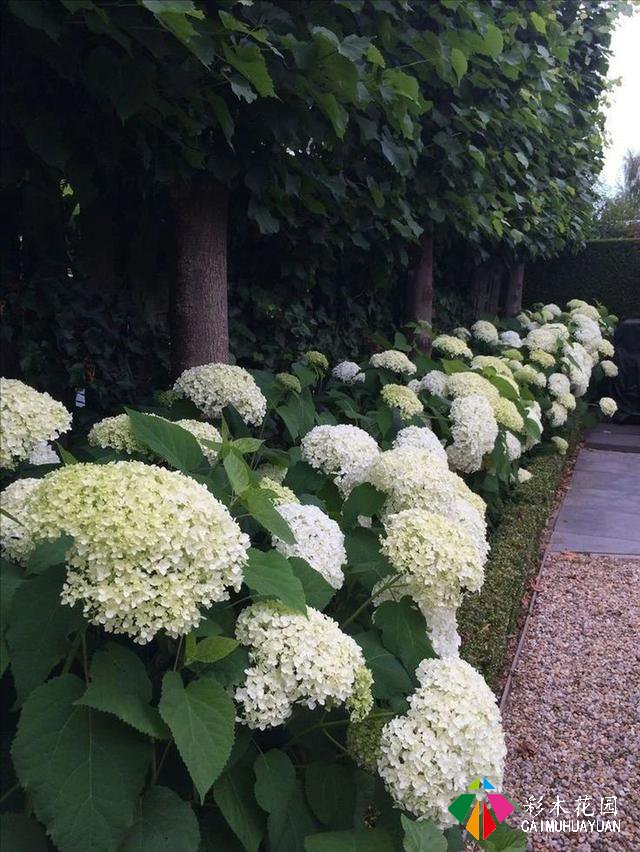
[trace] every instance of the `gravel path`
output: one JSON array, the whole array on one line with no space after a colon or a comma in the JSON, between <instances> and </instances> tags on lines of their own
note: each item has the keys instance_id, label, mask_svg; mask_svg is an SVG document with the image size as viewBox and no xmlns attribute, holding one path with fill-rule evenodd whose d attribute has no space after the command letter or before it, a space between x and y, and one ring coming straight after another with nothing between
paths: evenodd
<instances>
[{"instance_id":1,"label":"gravel path","mask_svg":"<svg viewBox=\"0 0 640 852\"><path fill-rule=\"evenodd\" d=\"M508 757L504 788L521 818L536 821L558 818L553 807L560 796L560 820L620 820L620 832L582 832L530 833L529 850L604 850L608 852L640 852L640 557L615 557L598 554L549 553L538 586L538 595L504 715ZM617 814L601 815L601 798L616 796ZM578 797L582 797L579 817L575 814Z\"/></svg>"}]
</instances>

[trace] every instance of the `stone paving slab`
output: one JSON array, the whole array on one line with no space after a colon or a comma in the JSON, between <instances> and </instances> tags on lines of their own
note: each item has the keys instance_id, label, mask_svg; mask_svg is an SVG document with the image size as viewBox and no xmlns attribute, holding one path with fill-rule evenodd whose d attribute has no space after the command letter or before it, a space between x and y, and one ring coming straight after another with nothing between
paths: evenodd
<instances>
[{"instance_id":1,"label":"stone paving slab","mask_svg":"<svg viewBox=\"0 0 640 852\"><path fill-rule=\"evenodd\" d=\"M580 451L570 485L557 518L549 546L550 552L568 551L633 555L640 555L640 434L638 437L639 452L602 451L586 447Z\"/></svg>"},{"instance_id":2,"label":"stone paving slab","mask_svg":"<svg viewBox=\"0 0 640 852\"><path fill-rule=\"evenodd\" d=\"M601 423L585 433L585 442L587 447L593 449L606 450L629 453L640 453L640 426L634 425Z\"/></svg>"}]
</instances>

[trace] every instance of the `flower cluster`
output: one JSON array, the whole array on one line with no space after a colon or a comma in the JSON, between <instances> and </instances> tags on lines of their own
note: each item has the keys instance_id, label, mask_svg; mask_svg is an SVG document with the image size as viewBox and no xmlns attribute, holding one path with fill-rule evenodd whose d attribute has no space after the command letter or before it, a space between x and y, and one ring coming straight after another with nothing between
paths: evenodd
<instances>
[{"instance_id":1,"label":"flower cluster","mask_svg":"<svg viewBox=\"0 0 640 852\"><path fill-rule=\"evenodd\" d=\"M479 341L489 344L497 344L499 340L498 330L492 323L484 320L480 320L471 325L471 333Z\"/></svg>"},{"instance_id":2,"label":"flower cluster","mask_svg":"<svg viewBox=\"0 0 640 852\"><path fill-rule=\"evenodd\" d=\"M437 370L431 370L424 375L421 380L413 380L409 383L409 387L417 393L425 389L429 394L442 397L446 396L447 390L447 376L444 372Z\"/></svg>"},{"instance_id":3,"label":"flower cluster","mask_svg":"<svg viewBox=\"0 0 640 852\"><path fill-rule=\"evenodd\" d=\"M558 401L554 401L544 414L552 427L560 427L566 423L568 416L568 410Z\"/></svg>"},{"instance_id":4,"label":"flower cluster","mask_svg":"<svg viewBox=\"0 0 640 852\"><path fill-rule=\"evenodd\" d=\"M470 359L473 357L473 353L465 341L460 339L456 336L443 334L436 337L432 342L432 348L447 358L461 358Z\"/></svg>"},{"instance_id":5,"label":"flower cluster","mask_svg":"<svg viewBox=\"0 0 640 852\"><path fill-rule=\"evenodd\" d=\"M527 335L523 343L531 350L542 350L549 353L554 354L557 350L559 342L559 336L547 325L542 327L532 329Z\"/></svg>"},{"instance_id":6,"label":"flower cluster","mask_svg":"<svg viewBox=\"0 0 640 852\"><path fill-rule=\"evenodd\" d=\"M545 369L553 368L556 363L555 357L551 354L542 350L534 350L530 352L530 361L535 363Z\"/></svg>"},{"instance_id":7,"label":"flower cluster","mask_svg":"<svg viewBox=\"0 0 640 852\"><path fill-rule=\"evenodd\" d=\"M396 408L403 419L408 420L417 415L423 412L423 405L415 392L408 387L395 384L387 384L382 388L381 397L385 404L392 408Z\"/></svg>"},{"instance_id":8,"label":"flower cluster","mask_svg":"<svg viewBox=\"0 0 640 852\"><path fill-rule=\"evenodd\" d=\"M33 534L34 530L28 519L31 513L30 502L33 495L40 486L43 480L34 478L24 478L17 480L6 487L0 494L0 507L12 517L3 514L0 526L0 545L3 555L20 562L24 560L34 545Z\"/></svg>"},{"instance_id":9,"label":"flower cluster","mask_svg":"<svg viewBox=\"0 0 640 852\"><path fill-rule=\"evenodd\" d=\"M543 388L546 386L547 380L545 374L537 370L531 364L525 364L514 372L514 377L516 381L525 384L533 385L537 387Z\"/></svg>"},{"instance_id":10,"label":"flower cluster","mask_svg":"<svg viewBox=\"0 0 640 852\"><path fill-rule=\"evenodd\" d=\"M606 397L602 397L599 402L599 406L602 413L607 417L612 417L616 413L618 408L616 402L612 398Z\"/></svg>"},{"instance_id":11,"label":"flower cluster","mask_svg":"<svg viewBox=\"0 0 640 852\"><path fill-rule=\"evenodd\" d=\"M72 417L67 409L48 394L39 392L19 380L0 378L0 468L13 469L20 462L28 460L38 445L45 441L51 441L70 429Z\"/></svg>"},{"instance_id":12,"label":"flower cluster","mask_svg":"<svg viewBox=\"0 0 640 852\"><path fill-rule=\"evenodd\" d=\"M342 632L335 621L313 608L307 608L306 615L290 611L273 602L256 603L242 611L236 623L236 639L249 648L250 667L246 671L246 682L235 691L235 699L242 707L243 722L251 728L264 730L283 724L290 716L294 705L302 704L312 709L318 706L332 707L345 704L356 721L365 718L374 703L371 693L372 677L366 666L361 649L351 637Z\"/></svg>"},{"instance_id":13,"label":"flower cluster","mask_svg":"<svg viewBox=\"0 0 640 852\"><path fill-rule=\"evenodd\" d=\"M375 368L383 368L399 374L412 375L416 373L416 366L404 353L397 350L387 350L371 356L370 361L371 366Z\"/></svg>"},{"instance_id":14,"label":"flower cluster","mask_svg":"<svg viewBox=\"0 0 640 852\"><path fill-rule=\"evenodd\" d=\"M444 464L447 464L447 454L440 441L432 430L427 427L410 426L402 429L397 433L393 443L394 448L409 446L425 450L434 455Z\"/></svg>"},{"instance_id":15,"label":"flower cluster","mask_svg":"<svg viewBox=\"0 0 640 852\"><path fill-rule=\"evenodd\" d=\"M548 379L548 388L551 395L558 398L570 393L571 388L571 384L568 377L561 373L552 373Z\"/></svg>"},{"instance_id":16,"label":"flower cluster","mask_svg":"<svg viewBox=\"0 0 640 852\"><path fill-rule=\"evenodd\" d=\"M274 536L273 543L276 549L286 557L298 557L305 560L335 589L339 589L345 580L342 568L347 560L344 544L344 536L338 524L330 518L319 508L313 505L300 505L296 498L295 502L278 504L278 512L287 522L295 539L295 544L289 544Z\"/></svg>"},{"instance_id":17,"label":"flower cluster","mask_svg":"<svg viewBox=\"0 0 640 852\"><path fill-rule=\"evenodd\" d=\"M562 362L564 371L569 377L572 391L576 397L581 397L587 392L591 377L593 365L593 360L585 348L577 341L565 347Z\"/></svg>"},{"instance_id":18,"label":"flower cluster","mask_svg":"<svg viewBox=\"0 0 640 852\"><path fill-rule=\"evenodd\" d=\"M303 356L309 366L317 370L318 372L323 373L327 371L329 364L327 357L322 353L315 350L308 350Z\"/></svg>"},{"instance_id":19,"label":"flower cluster","mask_svg":"<svg viewBox=\"0 0 640 852\"><path fill-rule=\"evenodd\" d=\"M619 371L617 365L613 361L607 360L603 360L599 363L602 369L605 376L611 378L616 377Z\"/></svg>"},{"instance_id":20,"label":"flower cluster","mask_svg":"<svg viewBox=\"0 0 640 852\"><path fill-rule=\"evenodd\" d=\"M299 378L291 373L285 372L277 373L275 377L278 384L286 390L292 391L295 393L301 393L302 387Z\"/></svg>"},{"instance_id":21,"label":"flower cluster","mask_svg":"<svg viewBox=\"0 0 640 852\"><path fill-rule=\"evenodd\" d=\"M33 466L50 465L58 465L61 463L60 458L49 442L43 441L36 445L28 459L28 463Z\"/></svg>"},{"instance_id":22,"label":"flower cluster","mask_svg":"<svg viewBox=\"0 0 640 852\"><path fill-rule=\"evenodd\" d=\"M224 407L232 405L246 424L260 425L266 413L266 400L252 376L243 368L233 365L215 363L186 369L176 381L174 387L175 391L188 398L209 418L221 418Z\"/></svg>"},{"instance_id":23,"label":"flower cluster","mask_svg":"<svg viewBox=\"0 0 640 852\"><path fill-rule=\"evenodd\" d=\"M303 438L301 444L302 458L314 468L334 477L334 481L344 496L349 494L353 487L363 481L369 465L379 453L379 447L373 438L362 429L349 425L323 425L312 428Z\"/></svg>"},{"instance_id":24,"label":"flower cluster","mask_svg":"<svg viewBox=\"0 0 640 852\"><path fill-rule=\"evenodd\" d=\"M551 442L555 447L557 452L561 455L566 455L568 448L568 443L565 439L560 436L554 436L551 438Z\"/></svg>"},{"instance_id":25,"label":"flower cluster","mask_svg":"<svg viewBox=\"0 0 640 852\"><path fill-rule=\"evenodd\" d=\"M484 456L492 451L498 434L498 427L491 404L485 397L475 394L471 394L454 400L450 410L450 418L452 422L451 433L454 442L446 449L451 468L467 473L471 473L480 470Z\"/></svg>"},{"instance_id":26,"label":"flower cluster","mask_svg":"<svg viewBox=\"0 0 640 852\"><path fill-rule=\"evenodd\" d=\"M357 363L349 361L342 361L335 366L332 371L332 376L342 382L349 384L361 383L365 381L365 374L361 371L359 366Z\"/></svg>"},{"instance_id":27,"label":"flower cluster","mask_svg":"<svg viewBox=\"0 0 640 852\"><path fill-rule=\"evenodd\" d=\"M404 594L408 594L420 605L457 607L461 601L461 590L479 591L484 581L484 564L464 529L454 521L424 509L407 509L387 517L385 521L385 536L380 549L389 559L395 571L401 575L399 587Z\"/></svg>"},{"instance_id":28,"label":"flower cluster","mask_svg":"<svg viewBox=\"0 0 640 852\"><path fill-rule=\"evenodd\" d=\"M499 374L510 379L512 378L512 371L504 359L496 356L478 355L473 358L471 362L471 368L475 370L482 370L487 367L492 368Z\"/></svg>"},{"instance_id":29,"label":"flower cluster","mask_svg":"<svg viewBox=\"0 0 640 852\"><path fill-rule=\"evenodd\" d=\"M61 598L66 605L81 603L85 617L109 632L129 634L137 643L147 643L162 629L175 638L188 632L200 622L200 610L228 597L228 587L240 590L249 542L227 510L203 485L180 473L130 460L102 465L74 464L48 474L28 497L28 511L22 516L32 540L70 535L75 540L67 555L67 575Z\"/></svg>"},{"instance_id":30,"label":"flower cluster","mask_svg":"<svg viewBox=\"0 0 640 852\"><path fill-rule=\"evenodd\" d=\"M515 432L522 432L524 428L524 420L514 402L501 396L498 400L493 403L493 410L495 418L498 424Z\"/></svg>"},{"instance_id":31,"label":"flower cluster","mask_svg":"<svg viewBox=\"0 0 640 852\"><path fill-rule=\"evenodd\" d=\"M261 476L258 483L259 487L267 491L270 495L273 501L274 505L279 506L283 504L296 504L300 502L293 491L279 482L267 476Z\"/></svg>"},{"instance_id":32,"label":"flower cluster","mask_svg":"<svg viewBox=\"0 0 640 852\"><path fill-rule=\"evenodd\" d=\"M490 778L496 788L501 789L506 751L500 716L495 697L481 676L466 662L456 657L441 660L430 659L422 662L417 671L420 686L409 700L409 709L406 715L394 718L385 725L381 735L378 771L389 792L398 806L419 818L431 818L444 828L455 824L455 819L447 809L456 796L478 776Z\"/></svg>"},{"instance_id":33,"label":"flower cluster","mask_svg":"<svg viewBox=\"0 0 640 852\"><path fill-rule=\"evenodd\" d=\"M507 331L501 332L499 336L500 342L505 345L519 350L524 344L519 334L516 331L508 330Z\"/></svg>"}]
</instances>

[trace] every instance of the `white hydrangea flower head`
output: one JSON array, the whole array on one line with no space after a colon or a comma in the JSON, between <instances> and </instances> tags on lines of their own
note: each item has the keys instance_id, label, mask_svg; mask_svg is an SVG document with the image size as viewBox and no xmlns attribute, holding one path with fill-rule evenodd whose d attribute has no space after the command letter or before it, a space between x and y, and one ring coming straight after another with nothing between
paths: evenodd
<instances>
[{"instance_id":1,"label":"white hydrangea flower head","mask_svg":"<svg viewBox=\"0 0 640 852\"><path fill-rule=\"evenodd\" d=\"M469 474L481 469L484 456L493 450L498 433L498 427L491 404L485 397L475 394L457 398L451 403L450 418L452 422L451 433L454 442L447 448L447 455L452 468Z\"/></svg>"},{"instance_id":2,"label":"white hydrangea flower head","mask_svg":"<svg viewBox=\"0 0 640 852\"><path fill-rule=\"evenodd\" d=\"M517 369L520 364L524 361L523 354L517 349L508 349L503 351L503 357L507 359L512 370ZM515 362L516 366L514 368L511 362Z\"/></svg>"},{"instance_id":3,"label":"white hydrangea flower head","mask_svg":"<svg viewBox=\"0 0 640 852\"><path fill-rule=\"evenodd\" d=\"M500 375L509 379L513 379L512 371L505 360L496 356L478 355L473 358L471 362L471 368L475 370L481 370L487 367L492 367Z\"/></svg>"},{"instance_id":4,"label":"white hydrangea flower head","mask_svg":"<svg viewBox=\"0 0 640 852\"><path fill-rule=\"evenodd\" d=\"M501 332L499 336L500 342L505 345L519 350L523 345L523 341L519 334L516 331L508 330L507 331Z\"/></svg>"},{"instance_id":5,"label":"white hydrangea flower head","mask_svg":"<svg viewBox=\"0 0 640 852\"><path fill-rule=\"evenodd\" d=\"M529 471L523 468L519 468L517 475L518 481L521 485L529 481L533 478L533 474Z\"/></svg>"},{"instance_id":6,"label":"white hydrangea flower head","mask_svg":"<svg viewBox=\"0 0 640 852\"><path fill-rule=\"evenodd\" d=\"M556 360L554 356L542 350L532 350L530 353L530 361L539 365L545 369L552 368L556 365Z\"/></svg>"},{"instance_id":7,"label":"white hydrangea flower head","mask_svg":"<svg viewBox=\"0 0 640 852\"><path fill-rule=\"evenodd\" d=\"M490 381L476 373L469 371L453 373L447 377L447 394L455 399L455 398L467 396L471 394L477 394L485 397L489 402L493 403L500 399L500 394L498 390Z\"/></svg>"},{"instance_id":8,"label":"white hydrangea flower head","mask_svg":"<svg viewBox=\"0 0 640 852\"><path fill-rule=\"evenodd\" d=\"M23 478L15 481L6 487L0 494L0 507L11 515L16 521L6 515L2 515L0 525L0 548L3 555L22 563L34 546L33 534L34 530L28 519L31 513L30 504L32 496L42 483L42 479L32 478Z\"/></svg>"},{"instance_id":9,"label":"white hydrangea flower head","mask_svg":"<svg viewBox=\"0 0 640 852\"><path fill-rule=\"evenodd\" d=\"M297 557L305 560L335 589L341 588L345 578L341 567L348 561L344 545L344 536L338 524L326 515L319 507L312 505L301 505L297 501L278 505L277 511L287 522L295 539L295 544L289 544L274 536L273 545L284 557Z\"/></svg>"},{"instance_id":10,"label":"white hydrangea flower head","mask_svg":"<svg viewBox=\"0 0 640 852\"><path fill-rule=\"evenodd\" d=\"M530 316L526 312L522 312L517 315L516 319L525 330L530 331L538 327L537 323L531 320Z\"/></svg>"},{"instance_id":11,"label":"white hydrangea flower head","mask_svg":"<svg viewBox=\"0 0 640 852\"><path fill-rule=\"evenodd\" d=\"M499 340L498 330L493 323L483 320L479 320L471 326L471 333L479 341L489 344L497 344Z\"/></svg>"},{"instance_id":12,"label":"white hydrangea flower head","mask_svg":"<svg viewBox=\"0 0 640 852\"><path fill-rule=\"evenodd\" d=\"M427 510L414 508L405 510L387 517L384 523L386 535L381 545L381 552L390 560L395 572L400 573L399 588L403 594L409 594L418 605L433 606L458 606L462 599L462 590L479 591L484 581L484 563L469 536L459 523Z\"/></svg>"},{"instance_id":13,"label":"white hydrangea flower head","mask_svg":"<svg viewBox=\"0 0 640 852\"><path fill-rule=\"evenodd\" d=\"M286 390L296 393L300 393L302 390L302 386L298 377L288 372L280 372L275 375L275 378L279 385Z\"/></svg>"},{"instance_id":14,"label":"white hydrangea flower head","mask_svg":"<svg viewBox=\"0 0 640 852\"><path fill-rule=\"evenodd\" d=\"M517 369L514 374L515 381L522 383L520 384L532 385L536 387L544 388L547 383L547 379L545 375L530 364L526 364Z\"/></svg>"},{"instance_id":15,"label":"white hydrangea flower head","mask_svg":"<svg viewBox=\"0 0 640 852\"><path fill-rule=\"evenodd\" d=\"M430 370L419 382L419 390L426 390L429 394L442 397L446 396L447 390L447 376L444 372L437 370Z\"/></svg>"},{"instance_id":16,"label":"white hydrangea flower head","mask_svg":"<svg viewBox=\"0 0 640 852\"><path fill-rule=\"evenodd\" d=\"M93 425L88 436L88 444L106 449L110 448L129 455L136 454L152 458L156 457L153 452L136 438L128 414L121 414L102 419ZM203 454L210 463L214 462L217 457L217 451L201 443L200 438L216 443L222 444L222 437L220 433L213 425L190 419L182 419L174 423L190 432L197 439Z\"/></svg>"},{"instance_id":17,"label":"white hydrangea flower head","mask_svg":"<svg viewBox=\"0 0 640 852\"><path fill-rule=\"evenodd\" d=\"M409 711L403 716L395 717L386 724L381 735L378 771L387 789L399 808L409 812L419 819L433 819L442 829L458 824L448 810L449 804L477 777L488 777L498 790L502 787L506 749L500 714L495 697L480 674L458 657L452 656L445 659L425 659L417 669L420 686L409 699Z\"/></svg>"},{"instance_id":18,"label":"white hydrangea flower head","mask_svg":"<svg viewBox=\"0 0 640 852\"><path fill-rule=\"evenodd\" d=\"M545 415L552 427L556 428L565 424L568 417L568 411L559 401L553 401L549 409L545 413Z\"/></svg>"},{"instance_id":19,"label":"white hydrangea flower head","mask_svg":"<svg viewBox=\"0 0 640 852\"><path fill-rule=\"evenodd\" d=\"M568 375L571 385L571 390L576 397L581 397L587 392L591 376L593 366L593 362L588 352L580 343L576 341L569 345L565 346L564 353L562 360L562 369Z\"/></svg>"},{"instance_id":20,"label":"white hydrangea flower head","mask_svg":"<svg viewBox=\"0 0 640 852\"><path fill-rule=\"evenodd\" d=\"M250 667L246 671L246 682L235 691L235 699L242 707L242 721L250 728L263 730L284 724L291 715L294 705L301 704L313 709L318 706L333 707L346 704L354 720L358 721L366 717L373 706L371 673L366 667L361 649L351 637L341 631L337 622L309 606L306 615L290 611L274 602L254 603L242 611L236 623L236 639L249 648Z\"/></svg>"},{"instance_id":21,"label":"white hydrangea flower head","mask_svg":"<svg viewBox=\"0 0 640 852\"><path fill-rule=\"evenodd\" d=\"M448 358L459 358L470 359L474 356L466 342L452 335L441 334L437 336L432 342L432 348L437 352Z\"/></svg>"},{"instance_id":22,"label":"white hydrangea flower head","mask_svg":"<svg viewBox=\"0 0 640 852\"><path fill-rule=\"evenodd\" d=\"M601 318L600 313L596 307L583 302L581 304L573 308L570 313L571 318L575 320L577 316L584 316L598 323Z\"/></svg>"},{"instance_id":23,"label":"white hydrangea flower head","mask_svg":"<svg viewBox=\"0 0 640 852\"><path fill-rule=\"evenodd\" d=\"M423 412L424 409L422 403L414 391L405 386L394 384L386 384L381 391L381 397L385 404L392 408L397 409L403 419L408 420Z\"/></svg>"},{"instance_id":24,"label":"white hydrangea flower head","mask_svg":"<svg viewBox=\"0 0 640 852\"><path fill-rule=\"evenodd\" d=\"M567 301L567 307L570 311L581 308L588 308L589 306L587 302L578 298Z\"/></svg>"},{"instance_id":25,"label":"white hydrangea flower head","mask_svg":"<svg viewBox=\"0 0 640 852\"><path fill-rule=\"evenodd\" d=\"M16 379L0 378L0 468L14 469L18 463L28 460L39 444L54 440L71 428L72 416L62 403L55 400L47 393L42 393Z\"/></svg>"},{"instance_id":26,"label":"white hydrangea flower head","mask_svg":"<svg viewBox=\"0 0 640 852\"><path fill-rule=\"evenodd\" d=\"M370 361L371 366L375 368L383 368L399 374L410 375L415 374L417 367L403 352L396 350L387 350L371 356Z\"/></svg>"},{"instance_id":27,"label":"white hydrangea flower head","mask_svg":"<svg viewBox=\"0 0 640 852\"><path fill-rule=\"evenodd\" d=\"M472 336L471 332L465 327L460 327L453 328L452 335L466 342L470 340Z\"/></svg>"},{"instance_id":28,"label":"white hydrangea flower head","mask_svg":"<svg viewBox=\"0 0 640 852\"><path fill-rule=\"evenodd\" d=\"M562 395L557 398L557 402L565 408L570 412L576 410L576 400L572 393Z\"/></svg>"},{"instance_id":29,"label":"white hydrangea flower head","mask_svg":"<svg viewBox=\"0 0 640 852\"><path fill-rule=\"evenodd\" d=\"M597 321L582 313L573 312L572 317L573 323L575 324L574 335L575 340L582 344L588 352L597 354L599 345L602 339L602 334Z\"/></svg>"},{"instance_id":30,"label":"white hydrangea flower head","mask_svg":"<svg viewBox=\"0 0 640 852\"><path fill-rule=\"evenodd\" d=\"M225 407L232 404L245 423L257 426L261 424L266 413L267 401L249 372L238 366L219 363L218 362L186 369L174 383L174 390L190 400L208 417L213 419L220 418Z\"/></svg>"},{"instance_id":31,"label":"white hydrangea flower head","mask_svg":"<svg viewBox=\"0 0 640 852\"><path fill-rule=\"evenodd\" d=\"M266 476L262 476L259 480L258 485L261 488L269 492L275 506L280 506L283 504L299 504L300 501L292 490L281 483Z\"/></svg>"},{"instance_id":32,"label":"white hydrangea flower head","mask_svg":"<svg viewBox=\"0 0 640 852\"><path fill-rule=\"evenodd\" d=\"M547 385L551 395L557 398L570 393L571 389L571 384L568 377L561 373L554 373L549 376Z\"/></svg>"},{"instance_id":33,"label":"white hydrangea flower head","mask_svg":"<svg viewBox=\"0 0 640 852\"><path fill-rule=\"evenodd\" d=\"M612 398L606 397L602 397L599 401L599 406L602 414L608 417L612 417L616 413L618 409L617 403Z\"/></svg>"},{"instance_id":34,"label":"white hydrangea flower head","mask_svg":"<svg viewBox=\"0 0 640 852\"><path fill-rule=\"evenodd\" d=\"M457 608L445 606L422 606L421 610L427 624L427 634L433 649L440 659L451 657L458 657L461 638L458 632L457 615Z\"/></svg>"},{"instance_id":35,"label":"white hydrangea flower head","mask_svg":"<svg viewBox=\"0 0 640 852\"><path fill-rule=\"evenodd\" d=\"M337 379L347 384L351 384L360 383L365 381L365 374L361 372L360 367L357 363L350 361L342 361L335 366L332 371L332 376Z\"/></svg>"},{"instance_id":36,"label":"white hydrangea flower head","mask_svg":"<svg viewBox=\"0 0 640 852\"><path fill-rule=\"evenodd\" d=\"M392 446L395 448L408 446L426 450L436 456L443 464L447 465L447 454L439 439L431 429L427 427L410 426L402 429L398 432Z\"/></svg>"},{"instance_id":37,"label":"white hydrangea flower head","mask_svg":"<svg viewBox=\"0 0 640 852\"><path fill-rule=\"evenodd\" d=\"M615 350L613 344L609 340L603 339L599 341L597 350L600 355L605 357L610 358L614 356Z\"/></svg>"},{"instance_id":38,"label":"white hydrangea flower head","mask_svg":"<svg viewBox=\"0 0 640 852\"><path fill-rule=\"evenodd\" d=\"M33 466L50 465L54 464L57 465L61 464L61 460L57 453L49 443L44 441L36 445L30 456L29 455L28 463Z\"/></svg>"},{"instance_id":39,"label":"white hydrangea flower head","mask_svg":"<svg viewBox=\"0 0 640 852\"><path fill-rule=\"evenodd\" d=\"M507 455L509 461L512 462L518 459L522 454L522 443L512 432L506 431L505 435Z\"/></svg>"},{"instance_id":40,"label":"white hydrangea flower head","mask_svg":"<svg viewBox=\"0 0 640 852\"><path fill-rule=\"evenodd\" d=\"M513 401L501 397L492 405L495 418L498 424L514 432L522 432L524 429L524 420Z\"/></svg>"},{"instance_id":41,"label":"white hydrangea flower head","mask_svg":"<svg viewBox=\"0 0 640 852\"><path fill-rule=\"evenodd\" d=\"M617 376L619 371L617 365L613 361L607 360L603 360L600 362L604 375L607 377L612 378Z\"/></svg>"},{"instance_id":42,"label":"white hydrangea flower head","mask_svg":"<svg viewBox=\"0 0 640 852\"><path fill-rule=\"evenodd\" d=\"M557 304L552 303L544 305L543 310L547 311L554 318L559 317L562 313L561 309Z\"/></svg>"},{"instance_id":43,"label":"white hydrangea flower head","mask_svg":"<svg viewBox=\"0 0 640 852\"><path fill-rule=\"evenodd\" d=\"M86 619L110 632L127 634L140 644L148 642L162 629L175 638L189 632L201 621L201 610L229 597L228 588L240 590L249 542L227 510L204 486L181 473L131 460L103 465L75 464L47 474L29 498L28 533L34 539L55 539L66 533L75 540L67 555L67 575L61 597L63 605L81 603Z\"/></svg>"},{"instance_id":44,"label":"white hydrangea flower head","mask_svg":"<svg viewBox=\"0 0 640 852\"><path fill-rule=\"evenodd\" d=\"M334 482L343 495L347 496L354 487L364 481L369 465L378 455L380 451L376 441L366 432L358 427L342 424L338 425L323 425L312 428L301 440L301 457L314 468L334 477Z\"/></svg>"},{"instance_id":45,"label":"white hydrangea flower head","mask_svg":"<svg viewBox=\"0 0 640 852\"><path fill-rule=\"evenodd\" d=\"M549 324L533 329L528 333L523 343L531 350L542 350L549 353L554 354L557 350L559 342L559 338Z\"/></svg>"},{"instance_id":46,"label":"white hydrangea flower head","mask_svg":"<svg viewBox=\"0 0 640 852\"><path fill-rule=\"evenodd\" d=\"M569 446L567 440L559 436L552 436L551 441L559 455L566 455Z\"/></svg>"}]
</instances>

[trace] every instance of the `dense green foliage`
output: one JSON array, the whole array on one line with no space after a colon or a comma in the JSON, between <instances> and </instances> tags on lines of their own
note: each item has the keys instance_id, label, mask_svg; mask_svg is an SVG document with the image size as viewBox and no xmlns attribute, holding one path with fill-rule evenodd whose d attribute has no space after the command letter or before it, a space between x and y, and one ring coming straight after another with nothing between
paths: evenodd
<instances>
[{"instance_id":1,"label":"dense green foliage","mask_svg":"<svg viewBox=\"0 0 640 852\"><path fill-rule=\"evenodd\" d=\"M500 521L490 537L491 550L486 569L486 584L479 595L467 598L460 612L463 657L481 672L493 688L497 687L504 670L511 641L518 631L524 596L529 582L539 568L541 539L552 511L563 472L580 435L580 419L575 417L567 433L569 444L568 457L541 452L528 464L533 479L518 486L503 510Z\"/></svg>"},{"instance_id":2,"label":"dense green foliage","mask_svg":"<svg viewBox=\"0 0 640 852\"><path fill-rule=\"evenodd\" d=\"M607 304L611 311L621 318L640 316L640 239L605 239L589 241L584 249L573 255L562 255L554 259L527 265L525 277L525 295L528 302L561 302L572 294L586 301L599 301Z\"/></svg>"}]
</instances>

